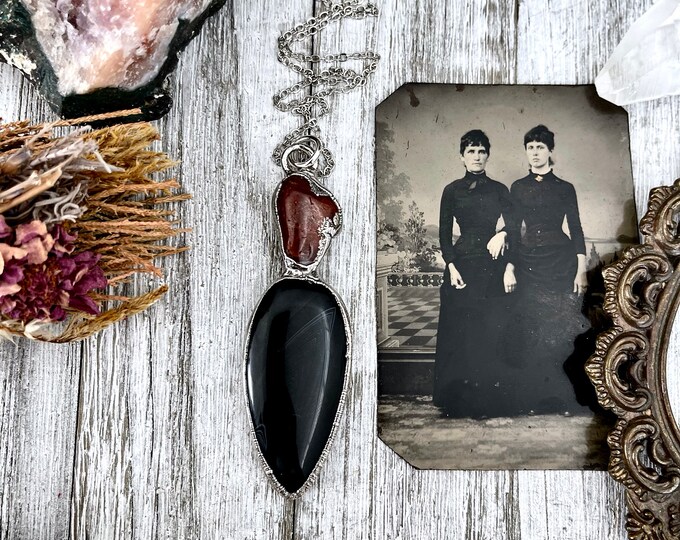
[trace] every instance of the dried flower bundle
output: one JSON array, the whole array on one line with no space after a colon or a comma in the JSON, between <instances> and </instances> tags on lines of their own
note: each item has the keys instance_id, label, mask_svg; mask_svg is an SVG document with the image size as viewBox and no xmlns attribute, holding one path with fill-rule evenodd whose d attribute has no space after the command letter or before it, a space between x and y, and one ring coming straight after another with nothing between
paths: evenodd
<instances>
[{"instance_id":1,"label":"dried flower bundle","mask_svg":"<svg viewBox=\"0 0 680 540\"><path fill-rule=\"evenodd\" d=\"M167 240L185 231L178 226L166 204L187 199L189 195L180 193L178 181L155 178L156 174L174 165L166 154L150 149L152 142L158 139L158 132L148 123L123 124L94 130L76 126L114 116L109 115L40 125L18 122L0 125L0 333L5 336L22 335L42 341L65 342L82 339L123 318L144 310L167 291L165 285L139 297L111 291L136 273L163 274L153 261L158 257L178 253L186 248L168 245Z\"/></svg>"}]
</instances>

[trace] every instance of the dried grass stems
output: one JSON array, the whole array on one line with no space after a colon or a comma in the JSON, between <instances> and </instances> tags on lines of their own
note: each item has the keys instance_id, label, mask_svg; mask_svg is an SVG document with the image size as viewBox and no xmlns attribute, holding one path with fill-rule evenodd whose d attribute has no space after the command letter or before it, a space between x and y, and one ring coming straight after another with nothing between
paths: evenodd
<instances>
[{"instance_id":1,"label":"dried grass stems","mask_svg":"<svg viewBox=\"0 0 680 540\"><path fill-rule=\"evenodd\" d=\"M158 256L178 253L184 249L157 243L185 231L172 219L173 213L164 207L165 204L189 199L189 195L175 192L180 187L176 179L162 180L153 180L152 175L175 165L165 154L148 149L150 143L158 138L157 132L150 124L131 124L102 129L88 134L88 138L95 141L105 162L118 168L120 172L97 175L89 181L86 213L68 230L78 232L79 248L96 251L102 256L100 264L110 283L120 282L136 272L143 272L161 275L161 270L151 262Z\"/></svg>"},{"instance_id":2,"label":"dried grass stems","mask_svg":"<svg viewBox=\"0 0 680 540\"><path fill-rule=\"evenodd\" d=\"M149 148L159 138L157 130L148 123L123 124L94 130L71 127L94 120L110 119L112 114L51 124L30 125L27 121L0 125L0 212L10 224L39 219L47 223L62 222L71 234L77 233L76 251L92 251L102 256L99 263L111 286L119 285L138 272L162 276L162 270L153 263L156 258L183 252L187 247L169 245L169 239L189 230L179 226L167 204L189 199L190 195L178 191L180 187L176 179L156 179L157 174L177 164L164 153ZM72 314L65 329L57 333L48 325L38 323L25 325L14 321L0 321L0 332L54 342L64 342L82 339L123 318L144 310L167 291L165 286L137 297L111 293L92 295L97 301L120 304L93 317L78 313ZM64 136L54 136L55 127L69 126Z\"/></svg>"}]
</instances>

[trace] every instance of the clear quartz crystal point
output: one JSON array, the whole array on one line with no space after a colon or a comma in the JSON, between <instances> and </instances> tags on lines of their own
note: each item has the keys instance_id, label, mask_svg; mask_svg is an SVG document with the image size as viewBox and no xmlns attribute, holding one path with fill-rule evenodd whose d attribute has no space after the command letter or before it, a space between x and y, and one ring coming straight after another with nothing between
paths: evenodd
<instances>
[{"instance_id":1,"label":"clear quartz crystal point","mask_svg":"<svg viewBox=\"0 0 680 540\"><path fill-rule=\"evenodd\" d=\"M617 105L622 105L649 100L680 93L680 0L660 0L635 22L626 34L596 78L595 85L600 96Z\"/></svg>"}]
</instances>

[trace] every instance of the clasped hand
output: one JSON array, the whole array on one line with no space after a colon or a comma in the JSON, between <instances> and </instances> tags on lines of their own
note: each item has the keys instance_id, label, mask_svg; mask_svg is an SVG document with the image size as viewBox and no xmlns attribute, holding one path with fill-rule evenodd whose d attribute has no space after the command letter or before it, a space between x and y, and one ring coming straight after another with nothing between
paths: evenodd
<instances>
[{"instance_id":1,"label":"clasped hand","mask_svg":"<svg viewBox=\"0 0 680 540\"><path fill-rule=\"evenodd\" d=\"M503 255L507 245L506 240L507 233L504 231L500 231L493 236L488 242L486 247L488 251L494 260Z\"/></svg>"}]
</instances>

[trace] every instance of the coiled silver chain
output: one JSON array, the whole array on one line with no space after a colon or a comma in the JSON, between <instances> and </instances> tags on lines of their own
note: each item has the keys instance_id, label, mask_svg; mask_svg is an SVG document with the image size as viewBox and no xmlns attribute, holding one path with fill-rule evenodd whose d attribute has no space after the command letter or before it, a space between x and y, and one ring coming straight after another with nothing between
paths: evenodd
<instances>
[{"instance_id":1,"label":"coiled silver chain","mask_svg":"<svg viewBox=\"0 0 680 540\"><path fill-rule=\"evenodd\" d=\"M330 111L329 98L338 93L346 93L366 84L370 76L377 68L380 56L372 51L320 55L295 52L291 47L293 43L303 41L318 34L330 24L345 18L360 19L378 16L378 8L372 4L359 4L359 0L348 0L336 3L329 0L320 0L325 11L284 33L278 40L278 61L300 75L303 79L273 95L274 106L279 110L302 117L303 124L286 136L273 153L274 161L287 172L302 171L309 172L320 178L328 176L335 165L332 154L319 138L320 132L317 119ZM339 66L344 62L362 61L361 69ZM320 70L313 67L324 62L331 62L337 65ZM307 95L299 95L308 89Z\"/></svg>"}]
</instances>

